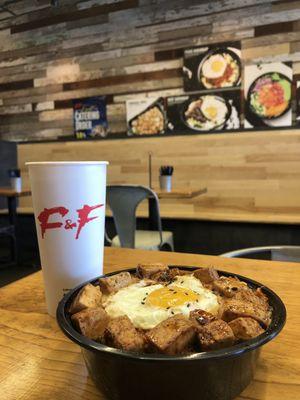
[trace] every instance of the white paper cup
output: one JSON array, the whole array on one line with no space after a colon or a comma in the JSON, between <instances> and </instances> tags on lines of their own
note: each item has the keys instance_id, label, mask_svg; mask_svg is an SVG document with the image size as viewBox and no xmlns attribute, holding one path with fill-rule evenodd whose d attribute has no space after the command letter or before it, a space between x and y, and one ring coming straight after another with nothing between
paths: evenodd
<instances>
[{"instance_id":1,"label":"white paper cup","mask_svg":"<svg viewBox=\"0 0 300 400\"><path fill-rule=\"evenodd\" d=\"M50 315L55 316L57 305L59 301L68 290L85 281L101 275L103 271L103 262L106 190L106 170L108 162L101 161L99 162L32 162L28 163L33 203L40 255L44 280L47 308Z\"/></svg>"}]
</instances>

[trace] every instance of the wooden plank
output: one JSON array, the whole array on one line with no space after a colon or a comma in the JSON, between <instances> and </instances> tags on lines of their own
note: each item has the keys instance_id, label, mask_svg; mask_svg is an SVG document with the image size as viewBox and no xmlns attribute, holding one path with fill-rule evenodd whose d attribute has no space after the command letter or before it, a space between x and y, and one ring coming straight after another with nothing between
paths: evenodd
<instances>
[{"instance_id":1,"label":"wooden plank","mask_svg":"<svg viewBox=\"0 0 300 400\"><path fill-rule=\"evenodd\" d=\"M101 6L97 6L89 9L70 12L70 8L60 9L57 13L51 10L52 15L32 21L23 23L17 24L10 29L12 34L20 32L24 32L38 28L46 26L56 25L57 24L68 21L74 21L93 16L111 13L120 10L135 7L139 4L137 0L125 0L120 2L108 4L105 4Z\"/></svg>"},{"instance_id":2,"label":"wooden plank","mask_svg":"<svg viewBox=\"0 0 300 400\"><path fill-rule=\"evenodd\" d=\"M300 1L298 0L294 1L296 0L289 1L291 0L285 1L287 0L283 1L276 2L273 4L272 5L272 9L274 12L278 11L282 11L295 9L299 9L300 7Z\"/></svg>"},{"instance_id":3,"label":"wooden plank","mask_svg":"<svg viewBox=\"0 0 300 400\"><path fill-rule=\"evenodd\" d=\"M296 42L291 44L289 43L273 44L273 45L257 47L251 48L243 49L242 54L243 59L248 61L262 57L264 58L268 56L274 56L283 54L288 55L290 52L290 47L296 46Z\"/></svg>"},{"instance_id":4,"label":"wooden plank","mask_svg":"<svg viewBox=\"0 0 300 400\"><path fill-rule=\"evenodd\" d=\"M33 79L29 79L31 80L26 80L13 82L3 83L0 84L0 92L2 92L14 90L19 90L24 89L33 88L34 84L33 83Z\"/></svg>"},{"instance_id":5,"label":"wooden plank","mask_svg":"<svg viewBox=\"0 0 300 400\"><path fill-rule=\"evenodd\" d=\"M134 83L142 81L153 80L159 80L161 79L181 77L182 73L181 69L177 68L165 71L142 72L128 75L120 76L115 76L102 78L86 81L67 83L63 84L63 90L65 91L83 89L98 87L115 85L122 84Z\"/></svg>"},{"instance_id":6,"label":"wooden plank","mask_svg":"<svg viewBox=\"0 0 300 400\"><path fill-rule=\"evenodd\" d=\"M280 33L289 32L293 31L293 23L291 22L282 22L280 23L276 23L265 25L260 26L256 26L254 30L255 37L263 36L267 35L271 35Z\"/></svg>"},{"instance_id":7,"label":"wooden plank","mask_svg":"<svg viewBox=\"0 0 300 400\"><path fill-rule=\"evenodd\" d=\"M193 188L175 188L170 192L164 191L160 189L154 189L155 192L160 199L188 199L196 197L203 194L207 193L207 188L197 188L199 189Z\"/></svg>"},{"instance_id":8,"label":"wooden plank","mask_svg":"<svg viewBox=\"0 0 300 400\"><path fill-rule=\"evenodd\" d=\"M277 34L274 35L270 34L263 36L252 38L246 38L242 40L242 49L252 48L272 45L276 44L287 43L293 44L291 43L300 40L300 31L296 32L292 32Z\"/></svg>"},{"instance_id":9,"label":"wooden plank","mask_svg":"<svg viewBox=\"0 0 300 400\"><path fill-rule=\"evenodd\" d=\"M182 59L178 59L169 61L143 64L138 64L121 67L115 64L113 68L92 71L80 72L80 66L77 64L73 64L59 65L61 66L51 68L54 72L50 73L49 69L47 69L47 78L35 79L34 82L34 86L37 87L53 85L59 83L67 83L96 80L103 78L109 79L109 77L124 76L140 73L144 73L156 71L163 71L176 69L180 68L181 70L183 64ZM123 78L120 79L123 83Z\"/></svg>"}]
</instances>

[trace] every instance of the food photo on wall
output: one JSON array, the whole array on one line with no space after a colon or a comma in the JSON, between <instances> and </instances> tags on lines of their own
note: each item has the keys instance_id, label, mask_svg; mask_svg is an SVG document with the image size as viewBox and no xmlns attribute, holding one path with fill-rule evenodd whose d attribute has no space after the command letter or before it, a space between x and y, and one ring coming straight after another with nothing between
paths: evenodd
<instances>
[{"instance_id":1,"label":"food photo on wall","mask_svg":"<svg viewBox=\"0 0 300 400\"><path fill-rule=\"evenodd\" d=\"M229 130L239 129L241 125L240 118L240 100L241 94L240 90L228 90L219 92L200 93L188 95L169 97L167 99L168 132L193 132L198 133L203 132Z\"/></svg>"},{"instance_id":2,"label":"food photo on wall","mask_svg":"<svg viewBox=\"0 0 300 400\"><path fill-rule=\"evenodd\" d=\"M147 97L133 100L128 100L126 103L127 125L127 132L128 136L155 135L164 134L166 129L167 121L166 117L165 100L164 98Z\"/></svg>"},{"instance_id":3,"label":"food photo on wall","mask_svg":"<svg viewBox=\"0 0 300 400\"><path fill-rule=\"evenodd\" d=\"M295 83L296 91L296 119L297 125L300 125L300 81L298 80L297 79Z\"/></svg>"},{"instance_id":4,"label":"food photo on wall","mask_svg":"<svg viewBox=\"0 0 300 400\"><path fill-rule=\"evenodd\" d=\"M265 63L245 66L244 90L245 106L245 128L262 127L260 128L292 126L292 81L293 75L291 63L274 62L276 63Z\"/></svg>"},{"instance_id":5,"label":"food photo on wall","mask_svg":"<svg viewBox=\"0 0 300 400\"><path fill-rule=\"evenodd\" d=\"M108 126L106 108L106 101L105 96L98 96L89 98L73 100L73 117L75 138L82 139L96 137L106 137L108 132Z\"/></svg>"},{"instance_id":6,"label":"food photo on wall","mask_svg":"<svg viewBox=\"0 0 300 400\"><path fill-rule=\"evenodd\" d=\"M183 68L184 80L184 90L187 92L201 90L211 90L224 88L237 87L241 85L242 66L241 61L241 42L227 42L229 43L224 43L191 48L184 51L184 64Z\"/></svg>"}]
</instances>

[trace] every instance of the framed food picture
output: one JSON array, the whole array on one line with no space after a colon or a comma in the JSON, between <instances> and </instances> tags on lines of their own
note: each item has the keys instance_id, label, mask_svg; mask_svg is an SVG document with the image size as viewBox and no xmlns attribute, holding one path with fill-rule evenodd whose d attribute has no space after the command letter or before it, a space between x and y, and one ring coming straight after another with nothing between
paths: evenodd
<instances>
[{"instance_id":1,"label":"framed food picture","mask_svg":"<svg viewBox=\"0 0 300 400\"><path fill-rule=\"evenodd\" d=\"M73 109L74 131L76 138L80 139L92 137L106 137L108 132L108 126L106 110L106 101L105 96L98 96L89 98L73 100Z\"/></svg>"},{"instance_id":2,"label":"framed food picture","mask_svg":"<svg viewBox=\"0 0 300 400\"><path fill-rule=\"evenodd\" d=\"M298 125L300 125L300 82L298 79L296 82L296 120Z\"/></svg>"},{"instance_id":3,"label":"framed food picture","mask_svg":"<svg viewBox=\"0 0 300 400\"><path fill-rule=\"evenodd\" d=\"M165 105L165 99L160 97L161 98L148 97L150 98L144 98L133 100L128 100L126 103L127 125L127 132L128 136L157 135L164 134L166 129L167 123Z\"/></svg>"},{"instance_id":4,"label":"framed food picture","mask_svg":"<svg viewBox=\"0 0 300 400\"><path fill-rule=\"evenodd\" d=\"M240 90L229 90L229 91L205 93L201 92L197 94L181 96L169 97L167 99L168 132L181 132L207 133L211 131L222 131L239 129L241 125L240 118L240 102L241 94Z\"/></svg>"},{"instance_id":5,"label":"framed food picture","mask_svg":"<svg viewBox=\"0 0 300 400\"><path fill-rule=\"evenodd\" d=\"M244 92L245 104L245 128L262 127L278 127L291 126L292 122L292 109L291 105L292 95L292 78L293 76L291 63L286 63L276 62L274 63L268 63L245 66Z\"/></svg>"},{"instance_id":6,"label":"framed food picture","mask_svg":"<svg viewBox=\"0 0 300 400\"><path fill-rule=\"evenodd\" d=\"M185 92L203 90L214 90L235 87L240 87L241 83L242 64L241 63L241 46L240 42L227 42L229 43L224 43L207 46L190 48L184 51L184 64L183 68L184 80L184 88Z\"/></svg>"}]
</instances>

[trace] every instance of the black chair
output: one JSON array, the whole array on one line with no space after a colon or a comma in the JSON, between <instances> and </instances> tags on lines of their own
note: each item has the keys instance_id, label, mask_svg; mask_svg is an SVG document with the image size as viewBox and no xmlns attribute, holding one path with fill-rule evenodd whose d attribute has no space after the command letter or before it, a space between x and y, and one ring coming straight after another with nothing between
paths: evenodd
<instances>
[{"instance_id":1,"label":"black chair","mask_svg":"<svg viewBox=\"0 0 300 400\"><path fill-rule=\"evenodd\" d=\"M8 173L9 169L17 169L17 146L15 142L0 141L0 187L10 187L10 181ZM0 225L0 243L2 243L3 239L7 238L11 241L10 252L10 259L7 261L9 262L0 260L0 267L4 267L11 264L15 264L17 261L17 248L15 227L8 221L6 222L4 217L1 216ZM7 198L3 197L0 197L0 209L7 209Z\"/></svg>"},{"instance_id":2,"label":"black chair","mask_svg":"<svg viewBox=\"0 0 300 400\"><path fill-rule=\"evenodd\" d=\"M277 261L296 262L300 262L300 246L263 246L261 247L257 247L242 249L237 250L224 253L220 255L221 257L232 258L248 258L261 259L263 254L269 254L269 259Z\"/></svg>"},{"instance_id":3,"label":"black chair","mask_svg":"<svg viewBox=\"0 0 300 400\"><path fill-rule=\"evenodd\" d=\"M15 229L13 225L8 225L6 226L0 226L0 239L8 237L9 238L11 243L10 250L10 259L8 260L1 261L0 267L5 267L8 265L17 263L17 245L16 240Z\"/></svg>"}]
</instances>

